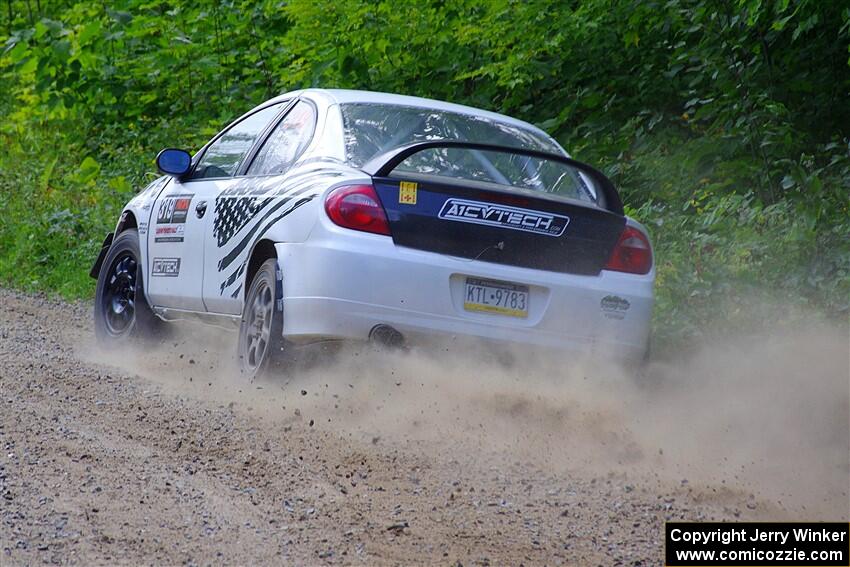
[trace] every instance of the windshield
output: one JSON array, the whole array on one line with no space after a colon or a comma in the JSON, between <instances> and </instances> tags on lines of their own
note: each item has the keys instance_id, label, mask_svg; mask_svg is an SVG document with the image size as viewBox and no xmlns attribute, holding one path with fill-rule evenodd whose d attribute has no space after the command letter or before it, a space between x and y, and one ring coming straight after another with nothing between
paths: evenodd
<instances>
[{"instance_id":1,"label":"windshield","mask_svg":"<svg viewBox=\"0 0 850 567\"><path fill-rule=\"evenodd\" d=\"M348 162L358 168L375 157L394 148L416 142L435 140L458 140L542 151L563 155L562 149L544 135L529 129L483 116L471 115L426 108L384 104L354 103L340 105L344 121L346 154ZM502 152L497 152L451 148L436 148L419 152L398 165L394 171L416 174L489 183L529 190L546 192L573 199L595 203L595 188L576 169L554 161Z\"/></svg>"}]
</instances>

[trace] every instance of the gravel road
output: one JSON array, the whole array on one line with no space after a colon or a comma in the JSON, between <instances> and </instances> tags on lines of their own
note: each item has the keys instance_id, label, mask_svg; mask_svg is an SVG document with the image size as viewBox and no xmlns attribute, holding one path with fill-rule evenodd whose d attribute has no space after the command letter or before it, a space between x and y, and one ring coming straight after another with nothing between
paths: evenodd
<instances>
[{"instance_id":1,"label":"gravel road","mask_svg":"<svg viewBox=\"0 0 850 567\"><path fill-rule=\"evenodd\" d=\"M776 450L762 433L739 451L711 450L696 431L688 442L674 442L675 420L664 421L664 405L651 412L630 413L656 394L638 391L627 404L618 403L616 377L596 388L581 386L594 378L576 376L571 389L544 379L538 386L517 364L497 373L489 363L448 363L445 356L353 353L332 367L314 369L298 380L242 384L230 369L231 336L195 330L170 337L166 343L134 353L103 354L93 348L89 306L0 290L0 565L56 563L83 564L410 564L485 565L490 564L661 565L664 520L847 519L847 405L840 395L825 404L827 416L803 433L826 441L814 448L822 491L803 495L790 479L773 492L764 471L776 469L776 461L753 447ZM827 373L844 371L840 357Z\"/></svg>"}]
</instances>

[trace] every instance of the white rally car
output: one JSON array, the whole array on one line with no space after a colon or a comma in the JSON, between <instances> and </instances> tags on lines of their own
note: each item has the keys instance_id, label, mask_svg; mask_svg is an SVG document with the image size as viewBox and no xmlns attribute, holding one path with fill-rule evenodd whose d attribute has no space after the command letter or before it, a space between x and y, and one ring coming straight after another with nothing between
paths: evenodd
<instances>
[{"instance_id":1,"label":"white rally car","mask_svg":"<svg viewBox=\"0 0 850 567\"><path fill-rule=\"evenodd\" d=\"M113 234L108 235L91 273L98 280L94 310L97 337L110 346L155 330L161 322L192 318L239 329L237 351L242 371L252 378L299 344L330 340L372 340L403 345L430 336L466 337L596 353L616 359L638 359L647 351L655 274L651 246L645 228L626 215L615 187L600 171L572 159L549 135L527 123L491 112L421 98L357 91L306 89L270 99L233 122L192 157L185 150L165 149L156 157L161 176L127 204Z\"/></svg>"}]
</instances>

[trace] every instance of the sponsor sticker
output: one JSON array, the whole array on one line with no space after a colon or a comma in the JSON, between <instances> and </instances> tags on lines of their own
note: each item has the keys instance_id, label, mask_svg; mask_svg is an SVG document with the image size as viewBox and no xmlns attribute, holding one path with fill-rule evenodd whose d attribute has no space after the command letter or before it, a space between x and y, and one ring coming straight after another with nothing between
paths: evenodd
<instances>
[{"instance_id":1,"label":"sponsor sticker","mask_svg":"<svg viewBox=\"0 0 850 567\"><path fill-rule=\"evenodd\" d=\"M415 205L417 202L417 198L418 184L415 182L409 182L401 181L399 187L399 203L402 204Z\"/></svg>"},{"instance_id":2,"label":"sponsor sticker","mask_svg":"<svg viewBox=\"0 0 850 567\"><path fill-rule=\"evenodd\" d=\"M154 258L152 262L152 277L179 277L181 260L180 258Z\"/></svg>"},{"instance_id":3,"label":"sponsor sticker","mask_svg":"<svg viewBox=\"0 0 850 567\"><path fill-rule=\"evenodd\" d=\"M563 234L570 221L569 217L557 214L514 207L498 204L451 198L445 202L438 215L439 219L492 226L513 230L535 233L543 235L557 237Z\"/></svg>"},{"instance_id":4,"label":"sponsor sticker","mask_svg":"<svg viewBox=\"0 0 850 567\"><path fill-rule=\"evenodd\" d=\"M183 242L184 238L185 224L168 224L170 225L157 226L155 230L155 242L159 243L164 242Z\"/></svg>"},{"instance_id":5,"label":"sponsor sticker","mask_svg":"<svg viewBox=\"0 0 850 567\"><path fill-rule=\"evenodd\" d=\"M613 295L606 295L600 302L600 306L605 318L623 320L630 306L630 302L627 300L621 297Z\"/></svg>"}]
</instances>

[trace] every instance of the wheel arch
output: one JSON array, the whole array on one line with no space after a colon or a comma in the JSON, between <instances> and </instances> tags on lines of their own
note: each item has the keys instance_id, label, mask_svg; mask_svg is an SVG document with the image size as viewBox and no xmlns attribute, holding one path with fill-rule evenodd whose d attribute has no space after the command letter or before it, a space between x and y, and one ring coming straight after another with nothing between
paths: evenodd
<instances>
[{"instance_id":1,"label":"wheel arch","mask_svg":"<svg viewBox=\"0 0 850 567\"><path fill-rule=\"evenodd\" d=\"M89 273L90 277L97 279L103 262L114 240L123 232L127 230L134 229L138 230L138 223L135 215L129 208L122 211L114 232L108 234L103 241L98 255ZM139 262L144 263L144 259L142 249L143 248L141 238L139 243L140 249L140 255Z\"/></svg>"},{"instance_id":2,"label":"wheel arch","mask_svg":"<svg viewBox=\"0 0 850 567\"><path fill-rule=\"evenodd\" d=\"M125 209L122 213L117 224L115 231L116 236L125 230L132 229L138 229L138 222L135 214L130 209Z\"/></svg>"},{"instance_id":3,"label":"wheel arch","mask_svg":"<svg viewBox=\"0 0 850 567\"><path fill-rule=\"evenodd\" d=\"M148 211L131 202L122 211L114 231L114 238L118 238L122 233L132 229L138 231L139 245L139 262L141 266L141 277L143 293L146 300L152 306L148 291L147 281L149 263L147 239L148 217Z\"/></svg>"},{"instance_id":4,"label":"wheel arch","mask_svg":"<svg viewBox=\"0 0 850 567\"><path fill-rule=\"evenodd\" d=\"M242 290L242 294L243 304L247 294L248 290L257 272L265 261L272 258L277 259L277 252L273 241L264 237L255 243L250 253L245 273L245 277Z\"/></svg>"}]
</instances>

